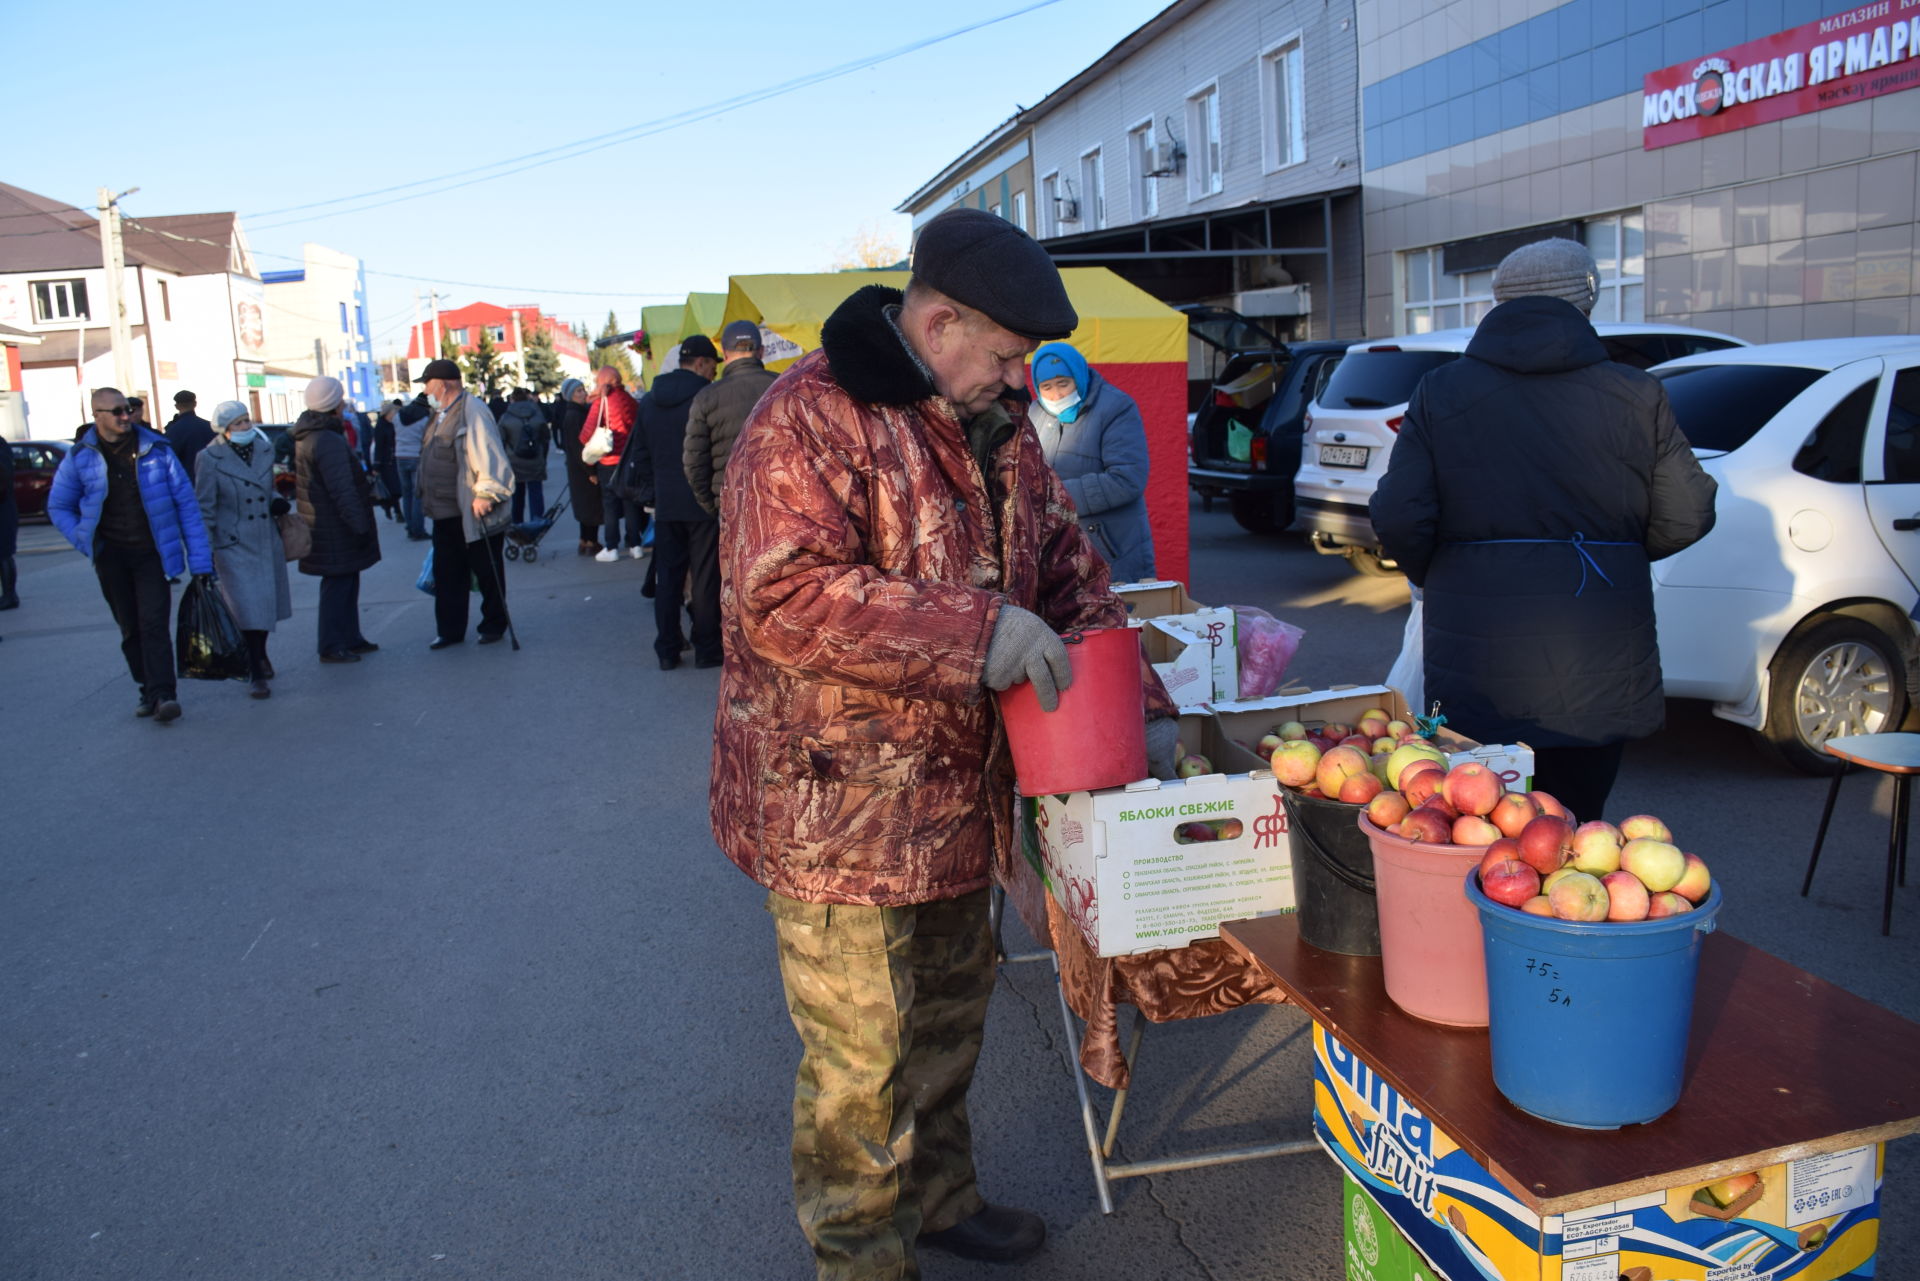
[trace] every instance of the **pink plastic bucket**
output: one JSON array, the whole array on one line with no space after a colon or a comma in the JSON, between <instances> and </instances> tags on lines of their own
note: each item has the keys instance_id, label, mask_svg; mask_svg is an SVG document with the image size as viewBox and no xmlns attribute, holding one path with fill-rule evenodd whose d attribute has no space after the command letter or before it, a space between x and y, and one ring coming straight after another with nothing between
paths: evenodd
<instances>
[{"instance_id":1,"label":"pink plastic bucket","mask_svg":"<svg viewBox=\"0 0 1920 1281\"><path fill-rule=\"evenodd\" d=\"M1432 1022L1465 1027L1486 1027L1489 1022L1488 988L1480 915L1464 894L1465 881L1484 856L1484 848L1416 842L1385 832L1373 825L1362 812L1357 820L1372 849L1384 979L1389 997L1406 1013Z\"/></svg>"},{"instance_id":2,"label":"pink plastic bucket","mask_svg":"<svg viewBox=\"0 0 1920 1281\"><path fill-rule=\"evenodd\" d=\"M1148 777L1144 726L1145 710L1140 641L1135 629L1092 629L1064 637L1074 676L1054 712L1043 712L1031 683L1024 681L997 695L1014 763L1020 793L1031 796L1059 794L1121 785Z\"/></svg>"}]
</instances>

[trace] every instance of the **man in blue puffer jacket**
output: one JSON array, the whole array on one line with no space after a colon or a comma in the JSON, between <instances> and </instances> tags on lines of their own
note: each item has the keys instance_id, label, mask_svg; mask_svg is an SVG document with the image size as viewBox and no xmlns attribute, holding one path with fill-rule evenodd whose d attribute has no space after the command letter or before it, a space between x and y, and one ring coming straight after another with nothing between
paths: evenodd
<instances>
[{"instance_id":1,"label":"man in blue puffer jacket","mask_svg":"<svg viewBox=\"0 0 1920 1281\"><path fill-rule=\"evenodd\" d=\"M122 652L142 695L135 714L165 723L180 717L170 620L171 603L168 579L190 569L195 575L212 574L213 563L193 484L164 435L129 424L127 398L115 388L101 388L91 397L95 426L85 434L57 469L47 500L48 516L70 542L93 562L103 592L122 634Z\"/></svg>"},{"instance_id":2,"label":"man in blue puffer jacket","mask_svg":"<svg viewBox=\"0 0 1920 1281\"><path fill-rule=\"evenodd\" d=\"M1062 481L1087 536L1108 563L1111 581L1116 584L1155 577L1155 552L1144 493L1149 475L1148 447L1141 412L1133 399L1089 367L1082 353L1066 342L1048 342L1035 351L1030 372L1036 397L1029 409L1029 419L1040 440L1043 455Z\"/></svg>"}]
</instances>

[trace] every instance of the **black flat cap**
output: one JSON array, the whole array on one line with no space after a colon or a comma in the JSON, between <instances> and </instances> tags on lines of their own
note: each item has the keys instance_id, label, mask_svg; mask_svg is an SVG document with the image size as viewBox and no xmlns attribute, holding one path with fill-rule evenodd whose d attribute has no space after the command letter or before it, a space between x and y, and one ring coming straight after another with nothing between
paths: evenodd
<instances>
[{"instance_id":1,"label":"black flat cap","mask_svg":"<svg viewBox=\"0 0 1920 1281\"><path fill-rule=\"evenodd\" d=\"M1011 332L1031 339L1066 339L1078 325L1078 319L1053 260L1037 242L1007 220L981 209L955 208L929 220L913 248L912 271L914 277L956 301L972 307Z\"/></svg>"},{"instance_id":2,"label":"black flat cap","mask_svg":"<svg viewBox=\"0 0 1920 1281\"><path fill-rule=\"evenodd\" d=\"M683 339L679 346L679 359L683 361L704 357L718 360L720 355L710 339L705 334L694 334Z\"/></svg>"}]
</instances>

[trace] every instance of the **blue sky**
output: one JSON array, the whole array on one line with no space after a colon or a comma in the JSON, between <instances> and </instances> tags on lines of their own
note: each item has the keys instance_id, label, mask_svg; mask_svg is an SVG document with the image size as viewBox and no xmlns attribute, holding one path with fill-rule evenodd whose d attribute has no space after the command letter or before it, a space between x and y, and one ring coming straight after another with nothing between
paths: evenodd
<instances>
[{"instance_id":1,"label":"blue sky","mask_svg":"<svg viewBox=\"0 0 1920 1281\"><path fill-rule=\"evenodd\" d=\"M363 258L369 269L500 287L443 287L443 305L531 303L598 328L610 306L636 324L640 305L723 288L729 274L824 270L861 227L874 225L905 243L907 220L891 209L1017 107L1035 103L1165 6L1166 0L1064 0L824 83L524 173L356 213L352 204L268 216L273 211L460 171L712 105L1029 7L1037 0L969 0L939 6L840 0L782 6L660 3L557 7L519 3L152 6L113 2L90 5L11 5L8 44L71 55L16 60L8 75L12 101L33 106L10 130L0 180L90 209L98 186L141 189L124 204L133 216L237 209L263 271L287 268L308 239ZM411 319L413 282L368 278L378 357ZM123 92L100 93L102 62L118 69Z\"/></svg>"}]
</instances>

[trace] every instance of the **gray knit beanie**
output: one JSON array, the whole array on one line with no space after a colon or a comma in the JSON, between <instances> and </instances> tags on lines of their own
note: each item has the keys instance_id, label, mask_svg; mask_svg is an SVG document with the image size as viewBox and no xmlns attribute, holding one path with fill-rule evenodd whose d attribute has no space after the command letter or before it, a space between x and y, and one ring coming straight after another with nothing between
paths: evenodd
<instances>
[{"instance_id":1,"label":"gray knit beanie","mask_svg":"<svg viewBox=\"0 0 1920 1281\"><path fill-rule=\"evenodd\" d=\"M584 388L584 383L576 378L568 378L563 381L559 390L561 399L569 401L575 391Z\"/></svg>"},{"instance_id":2,"label":"gray knit beanie","mask_svg":"<svg viewBox=\"0 0 1920 1281\"><path fill-rule=\"evenodd\" d=\"M1584 246L1570 239L1550 238L1524 245L1508 254L1495 269L1492 283L1495 300L1502 303L1518 297L1543 295L1562 299L1586 314L1590 313L1597 297L1599 278L1594 258Z\"/></svg>"},{"instance_id":3,"label":"gray knit beanie","mask_svg":"<svg viewBox=\"0 0 1920 1281\"><path fill-rule=\"evenodd\" d=\"M304 401L307 409L321 412L337 410L344 400L344 387L338 379L324 376L311 380L305 388Z\"/></svg>"},{"instance_id":4,"label":"gray knit beanie","mask_svg":"<svg viewBox=\"0 0 1920 1281\"><path fill-rule=\"evenodd\" d=\"M251 416L247 406L238 401L228 400L219 403L214 411L213 424L216 431L224 432L231 423Z\"/></svg>"}]
</instances>

